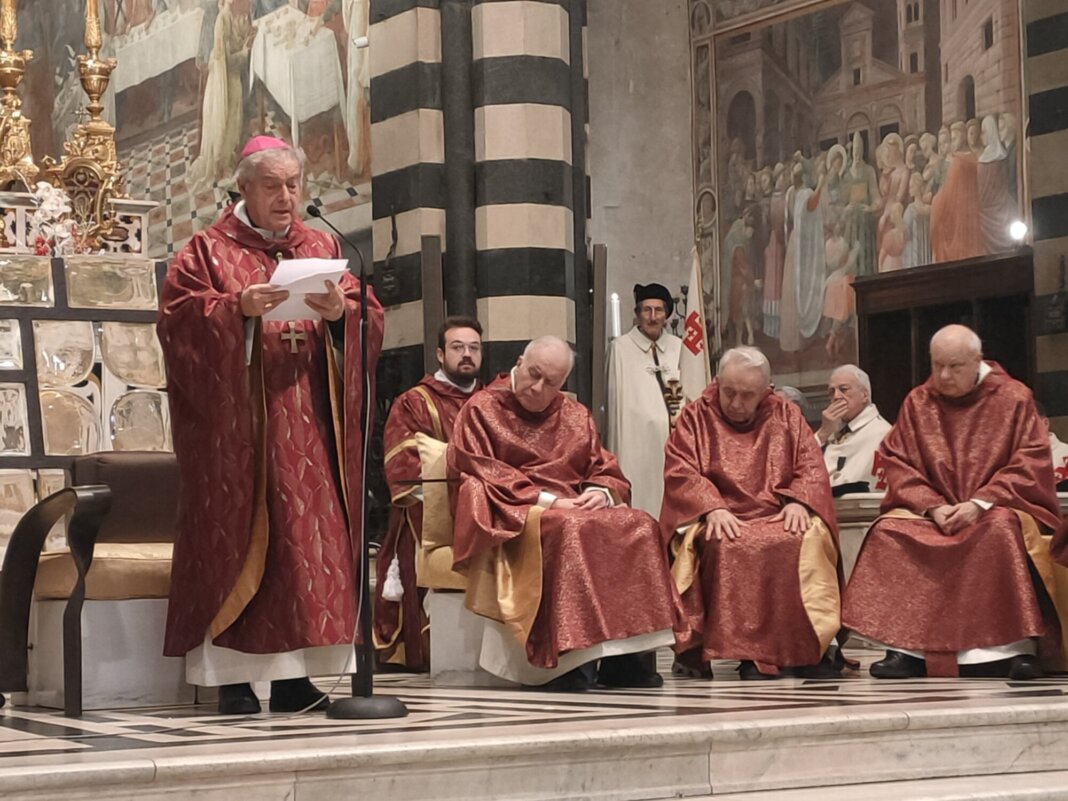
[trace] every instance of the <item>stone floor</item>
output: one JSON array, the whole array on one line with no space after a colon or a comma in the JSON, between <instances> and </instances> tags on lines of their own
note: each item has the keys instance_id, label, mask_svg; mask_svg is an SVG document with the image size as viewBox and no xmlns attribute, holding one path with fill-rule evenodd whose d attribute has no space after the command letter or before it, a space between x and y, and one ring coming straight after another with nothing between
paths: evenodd
<instances>
[{"instance_id":1,"label":"stone floor","mask_svg":"<svg viewBox=\"0 0 1068 801\"><path fill-rule=\"evenodd\" d=\"M239 719L219 717L212 706L90 712L74 721L54 711L12 706L0 710L0 794L5 798L177 798L333 799L378 796L393 799L501 799L726 797L808 799L826 797L827 786L838 785L853 798L1068 798L1068 774L1059 773L1068 754L1068 677L1021 684L998 680L917 680L878 683L864 675L832 681L784 680L754 683L738 682L732 663L721 663L712 682L668 677L662 690L553 694L516 689L433 688L425 677L398 675L379 676L377 692L402 698L411 712L405 720L333 722L321 714L297 716L263 714Z\"/></svg>"}]
</instances>

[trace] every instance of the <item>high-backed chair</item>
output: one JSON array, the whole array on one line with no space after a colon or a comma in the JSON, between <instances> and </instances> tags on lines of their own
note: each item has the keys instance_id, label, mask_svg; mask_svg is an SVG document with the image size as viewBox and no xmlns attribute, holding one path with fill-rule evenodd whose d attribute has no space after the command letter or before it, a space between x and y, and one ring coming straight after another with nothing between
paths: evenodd
<instances>
[{"instance_id":1,"label":"high-backed chair","mask_svg":"<svg viewBox=\"0 0 1068 801\"><path fill-rule=\"evenodd\" d=\"M183 660L162 657L162 639L177 518L177 466L173 454L149 452L104 452L76 458L71 471L72 486L43 500L24 516L10 539L0 582L0 691L28 690L31 704L63 707L67 715L80 716L83 706L94 708L171 703L193 700L193 690L185 685ZM53 524L68 513L68 548L41 554L41 548Z\"/></svg>"}]
</instances>

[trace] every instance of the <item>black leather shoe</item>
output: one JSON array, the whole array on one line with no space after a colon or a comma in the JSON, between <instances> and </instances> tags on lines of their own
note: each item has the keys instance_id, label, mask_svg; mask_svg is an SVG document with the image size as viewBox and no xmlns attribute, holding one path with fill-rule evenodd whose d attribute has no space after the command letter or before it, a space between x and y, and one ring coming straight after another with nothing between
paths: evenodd
<instances>
[{"instance_id":1,"label":"black leather shoe","mask_svg":"<svg viewBox=\"0 0 1068 801\"><path fill-rule=\"evenodd\" d=\"M672 674L690 678L709 680L713 679L713 672L710 663L701 659L702 649L697 647L676 655L672 665Z\"/></svg>"},{"instance_id":2,"label":"black leather shoe","mask_svg":"<svg viewBox=\"0 0 1068 801\"><path fill-rule=\"evenodd\" d=\"M327 695L315 687L307 677L271 681L271 695L269 706L271 712L293 713L304 711L319 711L327 709L330 703Z\"/></svg>"},{"instance_id":3,"label":"black leather shoe","mask_svg":"<svg viewBox=\"0 0 1068 801\"><path fill-rule=\"evenodd\" d=\"M777 675L761 673L754 662L750 660L741 660L738 670L741 680L746 681L773 680L778 679Z\"/></svg>"},{"instance_id":4,"label":"black leather shoe","mask_svg":"<svg viewBox=\"0 0 1068 801\"><path fill-rule=\"evenodd\" d=\"M568 693L589 691L594 685L594 663L589 663L589 667L585 665L573 669L542 685L528 685L528 689L547 692L557 692Z\"/></svg>"},{"instance_id":5,"label":"black leather shoe","mask_svg":"<svg viewBox=\"0 0 1068 801\"><path fill-rule=\"evenodd\" d=\"M926 675L925 661L896 650L888 650L885 658L871 665L870 673L874 678L883 679L901 679L921 677Z\"/></svg>"},{"instance_id":6,"label":"black leather shoe","mask_svg":"<svg viewBox=\"0 0 1068 801\"><path fill-rule=\"evenodd\" d=\"M218 687L218 709L220 715L247 715L256 714L261 711L260 703L249 683L222 685Z\"/></svg>"},{"instance_id":7,"label":"black leather shoe","mask_svg":"<svg viewBox=\"0 0 1068 801\"><path fill-rule=\"evenodd\" d=\"M1015 681L1026 681L1044 678L1045 674L1040 665L1037 657L1033 655L1024 654L1015 656L1010 660L1008 672L1008 679Z\"/></svg>"},{"instance_id":8,"label":"black leather shoe","mask_svg":"<svg viewBox=\"0 0 1068 801\"><path fill-rule=\"evenodd\" d=\"M608 688L658 688L663 686L663 679L655 668L655 652L627 654L605 658L601 660L597 679L599 684Z\"/></svg>"},{"instance_id":9,"label":"black leather shoe","mask_svg":"<svg viewBox=\"0 0 1068 801\"><path fill-rule=\"evenodd\" d=\"M797 667L792 669L792 674L799 678L816 680L825 679L836 679L841 677L841 669L837 667L830 656L824 656L822 660L817 664Z\"/></svg>"}]
</instances>

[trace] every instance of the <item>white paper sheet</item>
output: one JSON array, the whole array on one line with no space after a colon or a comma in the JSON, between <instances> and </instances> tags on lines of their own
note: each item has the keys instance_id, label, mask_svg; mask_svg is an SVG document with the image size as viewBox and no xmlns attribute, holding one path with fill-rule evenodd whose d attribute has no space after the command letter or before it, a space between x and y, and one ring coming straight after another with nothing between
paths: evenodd
<instances>
[{"instance_id":1,"label":"white paper sheet","mask_svg":"<svg viewBox=\"0 0 1068 801\"><path fill-rule=\"evenodd\" d=\"M320 294L326 291L325 282L330 281L336 285L347 270L347 261L339 259L295 259L281 261L276 268L270 280L271 285L289 290L289 298L263 315L263 319L277 321L317 320L321 316L308 306L304 299L306 294Z\"/></svg>"}]
</instances>

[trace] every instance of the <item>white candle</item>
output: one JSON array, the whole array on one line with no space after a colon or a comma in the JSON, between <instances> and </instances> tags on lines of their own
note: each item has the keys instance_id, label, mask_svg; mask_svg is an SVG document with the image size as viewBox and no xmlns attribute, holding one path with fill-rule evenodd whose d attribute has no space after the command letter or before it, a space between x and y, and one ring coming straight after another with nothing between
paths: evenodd
<instances>
[{"instance_id":1,"label":"white candle","mask_svg":"<svg viewBox=\"0 0 1068 801\"><path fill-rule=\"evenodd\" d=\"M611 318L611 337L614 338L621 336L621 322L620 299L618 293L612 293L610 298Z\"/></svg>"}]
</instances>

